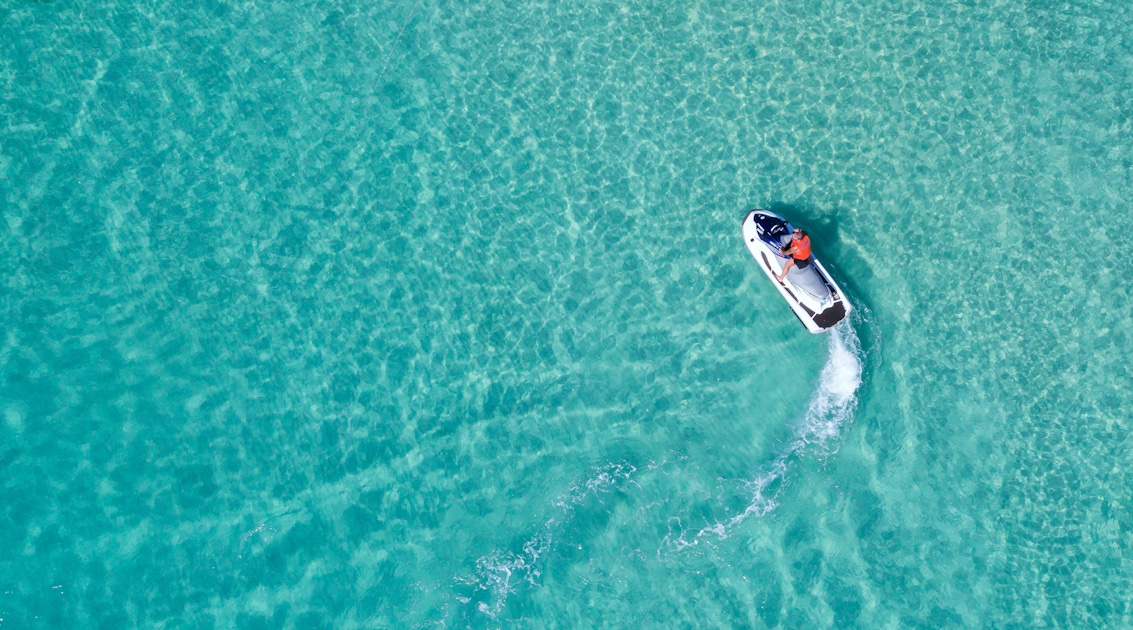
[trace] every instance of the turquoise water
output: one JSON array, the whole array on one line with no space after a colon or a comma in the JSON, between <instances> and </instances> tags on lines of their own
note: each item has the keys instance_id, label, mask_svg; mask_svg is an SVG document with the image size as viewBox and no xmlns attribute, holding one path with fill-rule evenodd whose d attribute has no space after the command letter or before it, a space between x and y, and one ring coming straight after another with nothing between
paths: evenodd
<instances>
[{"instance_id":1,"label":"turquoise water","mask_svg":"<svg viewBox=\"0 0 1133 630\"><path fill-rule=\"evenodd\" d=\"M11 2L0 7L0 211L3 215L0 362L0 628L172 627L309 628L436 627L1128 627L1133 624L1133 445L1130 438L1133 133L1133 12L1126 3L542 2ZM817 253L856 303L852 321L827 336L807 334L745 251L738 221L754 206L771 207L811 231Z\"/></svg>"}]
</instances>

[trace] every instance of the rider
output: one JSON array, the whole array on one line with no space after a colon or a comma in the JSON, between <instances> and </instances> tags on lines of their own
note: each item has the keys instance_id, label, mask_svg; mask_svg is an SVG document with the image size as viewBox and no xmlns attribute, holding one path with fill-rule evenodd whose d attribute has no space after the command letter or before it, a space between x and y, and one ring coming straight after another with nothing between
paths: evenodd
<instances>
[{"instance_id":1,"label":"rider","mask_svg":"<svg viewBox=\"0 0 1133 630\"><path fill-rule=\"evenodd\" d=\"M799 228L795 228L792 237L791 243L784 247L780 248L780 253L790 255L777 278L781 284L792 266L795 266L800 269L804 269L810 265L811 247L809 237L805 231Z\"/></svg>"}]
</instances>

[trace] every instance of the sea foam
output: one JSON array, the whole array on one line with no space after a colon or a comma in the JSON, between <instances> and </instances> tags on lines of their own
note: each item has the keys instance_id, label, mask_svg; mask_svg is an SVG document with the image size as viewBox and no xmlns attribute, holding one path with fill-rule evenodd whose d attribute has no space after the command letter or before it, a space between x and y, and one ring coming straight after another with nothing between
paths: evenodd
<instances>
[{"instance_id":1,"label":"sea foam","mask_svg":"<svg viewBox=\"0 0 1133 630\"><path fill-rule=\"evenodd\" d=\"M529 587L537 586L542 571L540 560L552 547L558 533L564 525L572 519L577 508L586 500L606 493L629 481L638 469L630 464L614 462L594 469L586 479L571 486L553 502L555 513L524 543L521 552L497 550L477 560L476 576L464 582L474 585L477 591L486 591L487 601L481 601L476 605L479 611L493 618L499 614L510 595L522 585ZM466 598L461 603L469 604L472 598Z\"/></svg>"},{"instance_id":2,"label":"sea foam","mask_svg":"<svg viewBox=\"0 0 1133 630\"><path fill-rule=\"evenodd\" d=\"M826 456L837 451L844 426L852 421L858 402L857 395L862 379L864 354L857 334L849 321L844 321L828 333L828 355L802 419L786 448L753 479L745 483L752 499L743 511L725 520L703 528L689 541L681 534L666 541L678 549L698 544L702 537L711 534L725 539L732 529L752 516L764 516L777 506L783 482L792 462L805 453L814 449Z\"/></svg>"}]
</instances>

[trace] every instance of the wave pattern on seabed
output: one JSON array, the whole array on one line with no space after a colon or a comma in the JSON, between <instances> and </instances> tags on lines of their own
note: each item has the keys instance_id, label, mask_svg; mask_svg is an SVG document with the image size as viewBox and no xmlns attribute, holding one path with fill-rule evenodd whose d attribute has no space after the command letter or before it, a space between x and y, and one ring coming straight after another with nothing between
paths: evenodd
<instances>
[{"instance_id":1,"label":"wave pattern on seabed","mask_svg":"<svg viewBox=\"0 0 1133 630\"><path fill-rule=\"evenodd\" d=\"M0 10L0 267L7 286L0 294L0 519L0 627L546 627L1131 627L1130 408L1132 401L1129 200L1133 199L1132 12L1120 2L671 3L333 2L73 3L14 1ZM738 220L762 205L809 229L817 254L856 304L850 322L828 335L808 335L744 251Z\"/></svg>"}]
</instances>

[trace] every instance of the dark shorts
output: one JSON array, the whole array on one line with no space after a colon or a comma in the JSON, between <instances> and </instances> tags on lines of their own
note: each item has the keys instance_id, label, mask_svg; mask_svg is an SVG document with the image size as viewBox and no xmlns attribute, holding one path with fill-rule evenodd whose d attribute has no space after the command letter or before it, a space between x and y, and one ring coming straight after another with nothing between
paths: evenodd
<instances>
[{"instance_id":1,"label":"dark shorts","mask_svg":"<svg viewBox=\"0 0 1133 630\"><path fill-rule=\"evenodd\" d=\"M810 265L810 261L809 257L806 259L794 259L795 264L796 268L801 269L805 269Z\"/></svg>"}]
</instances>

